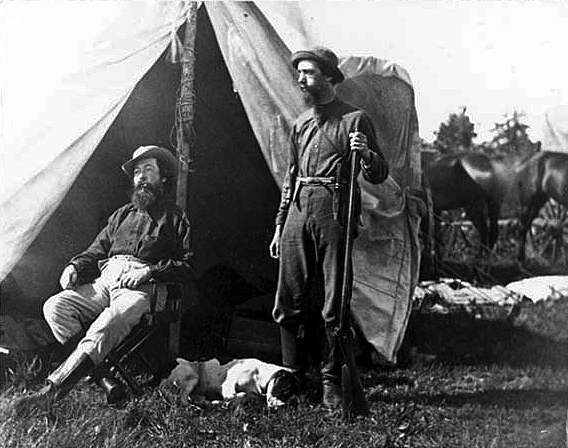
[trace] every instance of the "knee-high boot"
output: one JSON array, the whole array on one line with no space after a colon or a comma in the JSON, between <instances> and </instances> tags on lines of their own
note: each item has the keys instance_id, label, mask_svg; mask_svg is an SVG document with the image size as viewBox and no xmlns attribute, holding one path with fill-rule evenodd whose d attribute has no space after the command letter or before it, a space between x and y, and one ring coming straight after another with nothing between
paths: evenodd
<instances>
[{"instance_id":1,"label":"knee-high boot","mask_svg":"<svg viewBox=\"0 0 568 448\"><path fill-rule=\"evenodd\" d=\"M124 401L127 397L127 393L126 388L123 383L118 380L104 363L98 365L92 370L91 377L94 382L102 389L105 394L108 405L115 405Z\"/></svg>"},{"instance_id":2,"label":"knee-high boot","mask_svg":"<svg viewBox=\"0 0 568 448\"><path fill-rule=\"evenodd\" d=\"M341 370L342 358L341 351L338 339L331 330L326 329L326 337L323 343L322 364L321 372L323 387L323 403L327 408L336 409L340 407L342 402L341 387Z\"/></svg>"},{"instance_id":3,"label":"knee-high boot","mask_svg":"<svg viewBox=\"0 0 568 448\"><path fill-rule=\"evenodd\" d=\"M79 380L90 372L93 368L94 364L90 357L85 353L76 349L57 369L48 376L47 383L41 390L30 395L25 396L18 399L13 403L13 411L18 416L23 416L33 411L45 411L49 410L54 402L64 397L74 386Z\"/></svg>"},{"instance_id":4,"label":"knee-high boot","mask_svg":"<svg viewBox=\"0 0 568 448\"><path fill-rule=\"evenodd\" d=\"M280 326L280 338L282 362L282 366L297 370L299 369L298 354L297 332L297 328L293 326Z\"/></svg>"}]
</instances>

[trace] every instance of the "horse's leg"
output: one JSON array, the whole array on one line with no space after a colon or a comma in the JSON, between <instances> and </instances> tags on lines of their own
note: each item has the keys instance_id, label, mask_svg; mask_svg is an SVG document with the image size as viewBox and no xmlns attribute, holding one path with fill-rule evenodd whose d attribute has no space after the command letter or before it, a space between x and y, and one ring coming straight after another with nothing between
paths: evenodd
<instances>
[{"instance_id":1,"label":"horse's leg","mask_svg":"<svg viewBox=\"0 0 568 448\"><path fill-rule=\"evenodd\" d=\"M436 274L435 269L435 256L434 227L433 220L432 223L428 216L421 218L420 227L420 237L422 244L423 250L422 257L424 264L425 268L432 274ZM432 211L429 211L429 214L432 214Z\"/></svg>"},{"instance_id":2,"label":"horse's leg","mask_svg":"<svg viewBox=\"0 0 568 448\"><path fill-rule=\"evenodd\" d=\"M529 225L527 223L533 222L530 216L530 205L521 205L520 210L520 232L521 232L518 250L517 255L517 261L523 262L526 256L525 252L526 240L526 234L528 230Z\"/></svg>"},{"instance_id":3,"label":"horse's leg","mask_svg":"<svg viewBox=\"0 0 568 448\"><path fill-rule=\"evenodd\" d=\"M522 207L521 210L521 235L518 256L518 261L524 261L526 257L526 242L527 234L531 226L532 222L548 199L546 195L540 194L535 194L530 200L529 204Z\"/></svg>"},{"instance_id":4,"label":"horse's leg","mask_svg":"<svg viewBox=\"0 0 568 448\"><path fill-rule=\"evenodd\" d=\"M535 208L533 205L534 199L537 195L529 196L523 195L520 199L520 232L521 232L518 251L517 255L517 259L522 262L526 259L526 243L527 233L531 223L535 216L538 211L533 209Z\"/></svg>"},{"instance_id":5,"label":"horse's leg","mask_svg":"<svg viewBox=\"0 0 568 448\"><path fill-rule=\"evenodd\" d=\"M439 213L441 212L438 210L434 210L433 223L433 234L431 239L433 246L431 250L432 258L432 265L435 275L439 274L438 273L438 265L441 255L441 240L440 242L441 223Z\"/></svg>"},{"instance_id":6,"label":"horse's leg","mask_svg":"<svg viewBox=\"0 0 568 448\"><path fill-rule=\"evenodd\" d=\"M489 226L488 245L489 249L493 249L497 242L499 230L498 226L498 222L500 211L500 204L497 202L492 200L488 202L488 214Z\"/></svg>"},{"instance_id":7,"label":"horse's leg","mask_svg":"<svg viewBox=\"0 0 568 448\"><path fill-rule=\"evenodd\" d=\"M477 256L482 256L484 251L488 244L488 236L487 213L484 201L483 203L479 203L465 207L466 214L472 222L474 226L477 230L479 234L480 246L479 244Z\"/></svg>"}]
</instances>

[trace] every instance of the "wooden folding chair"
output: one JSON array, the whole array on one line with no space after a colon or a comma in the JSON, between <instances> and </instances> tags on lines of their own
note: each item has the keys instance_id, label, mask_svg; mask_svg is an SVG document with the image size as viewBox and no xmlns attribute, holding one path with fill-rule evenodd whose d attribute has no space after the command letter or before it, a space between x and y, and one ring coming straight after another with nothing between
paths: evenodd
<instances>
[{"instance_id":1,"label":"wooden folding chair","mask_svg":"<svg viewBox=\"0 0 568 448\"><path fill-rule=\"evenodd\" d=\"M143 316L140 322L122 342L107 355L105 362L113 375L119 374L127 384L130 390L136 395L142 395L144 385L158 382L164 365L174 362L179 353L181 314L181 302L184 291L184 285L180 283L152 283L151 310ZM162 363L152 363L148 361L141 347L151 337L165 332L167 336L164 340L165 358ZM126 363L134 358L138 359L151 375L151 379L140 382L126 369ZM161 285L165 285L167 291L163 310L157 310L158 301Z\"/></svg>"}]
</instances>

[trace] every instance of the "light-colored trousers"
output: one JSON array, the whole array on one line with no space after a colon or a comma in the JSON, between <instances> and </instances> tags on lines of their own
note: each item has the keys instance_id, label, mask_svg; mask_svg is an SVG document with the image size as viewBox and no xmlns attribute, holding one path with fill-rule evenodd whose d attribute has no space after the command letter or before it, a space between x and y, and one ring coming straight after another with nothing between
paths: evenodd
<instances>
[{"instance_id":1,"label":"light-colored trousers","mask_svg":"<svg viewBox=\"0 0 568 448\"><path fill-rule=\"evenodd\" d=\"M121 288L119 282L121 275L129 270L145 266L144 262L131 256L114 256L101 268L101 276L92 283L79 285L74 290L64 290L48 299L43 306L44 316L56 339L63 344L88 326L86 334L77 345L77 349L87 354L95 364L102 362L109 352L121 342L140 321L143 314L150 311L150 297L152 285L145 283L135 289ZM163 307L164 294L159 294L157 308Z\"/></svg>"}]
</instances>

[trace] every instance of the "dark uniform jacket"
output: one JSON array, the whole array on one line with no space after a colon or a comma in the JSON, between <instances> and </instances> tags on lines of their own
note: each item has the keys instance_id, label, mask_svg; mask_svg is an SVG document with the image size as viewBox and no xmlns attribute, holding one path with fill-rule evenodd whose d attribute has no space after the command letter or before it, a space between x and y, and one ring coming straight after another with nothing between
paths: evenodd
<instances>
[{"instance_id":1,"label":"dark uniform jacket","mask_svg":"<svg viewBox=\"0 0 568 448\"><path fill-rule=\"evenodd\" d=\"M195 272L190 260L192 253L191 249L190 224L184 212L173 203L160 203L147 211L138 209L132 204L127 204L115 211L110 217L106 226L86 250L71 259L70 264L74 265L82 282L89 281L99 276L98 262L116 255L130 255L148 263L152 273L151 278L160 281L175 281L186 282L195 280Z\"/></svg>"},{"instance_id":2,"label":"dark uniform jacket","mask_svg":"<svg viewBox=\"0 0 568 448\"><path fill-rule=\"evenodd\" d=\"M371 183L376 184L383 182L388 175L388 165L382 154L377 142L374 128L370 119L365 112L336 98L331 102L308 110L299 116L293 125L289 139L288 154L288 165L282 189L281 201L276 218L276 225L281 225L285 222L289 208L294 196L294 191L297 177L335 177L338 173L338 165L342 182L347 182L349 175L349 163L350 143L349 133L359 131L366 135L368 146L371 152L371 159L368 165L361 163L364 178Z\"/></svg>"}]
</instances>

